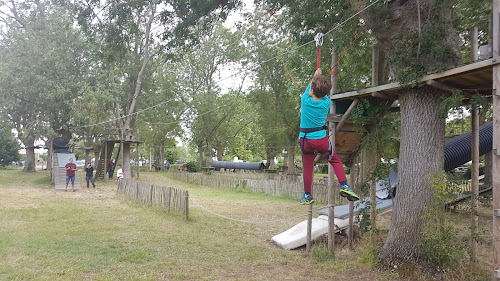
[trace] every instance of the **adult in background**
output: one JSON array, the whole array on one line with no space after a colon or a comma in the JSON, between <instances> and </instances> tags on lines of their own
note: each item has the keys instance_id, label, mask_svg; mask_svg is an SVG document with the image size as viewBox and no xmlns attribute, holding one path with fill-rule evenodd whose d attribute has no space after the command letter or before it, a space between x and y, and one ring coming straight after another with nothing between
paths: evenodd
<instances>
[{"instance_id":1,"label":"adult in background","mask_svg":"<svg viewBox=\"0 0 500 281\"><path fill-rule=\"evenodd\" d=\"M67 192L68 188L69 181L71 181L72 187L72 192L75 192L74 186L75 178L75 173L78 169L77 170L76 164L73 163L73 159L71 157L69 160L69 163L66 164L64 169L66 170L66 181L65 192Z\"/></svg>"},{"instance_id":2,"label":"adult in background","mask_svg":"<svg viewBox=\"0 0 500 281\"><path fill-rule=\"evenodd\" d=\"M94 169L91 163L89 163L85 169L86 173L86 180L87 188L87 192L91 192L89 190L89 182L92 183L93 187L95 192L99 192L95 189L95 183L93 175Z\"/></svg>"},{"instance_id":3,"label":"adult in background","mask_svg":"<svg viewBox=\"0 0 500 281\"><path fill-rule=\"evenodd\" d=\"M108 162L107 169L109 179L112 179L113 178L114 168L114 164L113 160L111 160Z\"/></svg>"}]
</instances>

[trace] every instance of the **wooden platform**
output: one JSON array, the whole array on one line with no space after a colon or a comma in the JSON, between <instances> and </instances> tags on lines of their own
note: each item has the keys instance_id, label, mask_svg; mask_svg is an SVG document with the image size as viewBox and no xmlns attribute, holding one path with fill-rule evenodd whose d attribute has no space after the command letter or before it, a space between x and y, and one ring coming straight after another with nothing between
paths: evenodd
<instances>
[{"instance_id":1,"label":"wooden platform","mask_svg":"<svg viewBox=\"0 0 500 281\"><path fill-rule=\"evenodd\" d=\"M493 81L492 76L493 66L500 64L500 57L497 57L457 67L443 72L427 75L421 78L417 83L424 84L447 91L460 90L466 92L475 91L472 93L486 94L491 95ZM332 101L350 99L370 96L391 99L396 99L401 90L408 86L396 82L378 86L346 92L335 94L330 96Z\"/></svg>"}]
</instances>

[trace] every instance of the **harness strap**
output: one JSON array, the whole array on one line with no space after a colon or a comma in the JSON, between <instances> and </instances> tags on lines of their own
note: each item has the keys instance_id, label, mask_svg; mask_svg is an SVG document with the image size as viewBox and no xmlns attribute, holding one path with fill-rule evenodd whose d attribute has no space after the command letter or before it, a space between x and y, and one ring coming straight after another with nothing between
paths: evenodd
<instances>
[{"instance_id":1,"label":"harness strap","mask_svg":"<svg viewBox=\"0 0 500 281\"><path fill-rule=\"evenodd\" d=\"M300 132L306 133L305 134L314 132L324 130L328 130L328 127L325 125L321 126L323 127L306 128L300 128Z\"/></svg>"}]
</instances>

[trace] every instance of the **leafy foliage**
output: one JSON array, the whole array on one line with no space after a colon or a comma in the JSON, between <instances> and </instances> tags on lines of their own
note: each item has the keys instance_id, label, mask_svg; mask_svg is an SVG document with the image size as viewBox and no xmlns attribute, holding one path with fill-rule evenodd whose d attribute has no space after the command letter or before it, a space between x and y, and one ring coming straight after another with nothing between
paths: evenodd
<instances>
[{"instance_id":1,"label":"leafy foliage","mask_svg":"<svg viewBox=\"0 0 500 281\"><path fill-rule=\"evenodd\" d=\"M18 152L19 146L9 128L1 126L0 129L0 167L4 167L10 165L12 162L19 161L20 157Z\"/></svg>"}]
</instances>

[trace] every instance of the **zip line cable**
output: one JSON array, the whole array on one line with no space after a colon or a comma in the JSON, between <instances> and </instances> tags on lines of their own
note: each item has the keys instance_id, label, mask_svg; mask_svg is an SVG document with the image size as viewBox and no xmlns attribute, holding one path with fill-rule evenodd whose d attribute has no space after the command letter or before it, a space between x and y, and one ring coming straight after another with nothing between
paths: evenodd
<instances>
[{"instance_id":1,"label":"zip line cable","mask_svg":"<svg viewBox=\"0 0 500 281\"><path fill-rule=\"evenodd\" d=\"M299 49L311 43L315 42L315 40L311 40L296 47L265 60L257 63L255 63L251 66L244 68L240 68L240 71L228 76L215 81L215 83L219 83L228 79L232 78L236 76L253 70L259 67L268 62L276 59L284 55L294 52ZM176 99L171 99L141 110L124 116L99 123L73 127L74 128L84 128L97 126L126 118L130 116L135 115L162 105L175 100ZM338 24L328 31L323 34L326 35L339 28L358 15L374 5L381 0L376 0L364 8Z\"/></svg>"},{"instance_id":2,"label":"zip line cable","mask_svg":"<svg viewBox=\"0 0 500 281\"><path fill-rule=\"evenodd\" d=\"M127 115L117 118L112 119L107 121L104 121L99 123L72 127L75 128L81 128L92 127L105 124L108 123L123 119L128 117L134 115L147 111L160 106L167 103L176 100L174 99L169 99L171 100L164 101L160 103L149 107Z\"/></svg>"}]
</instances>

